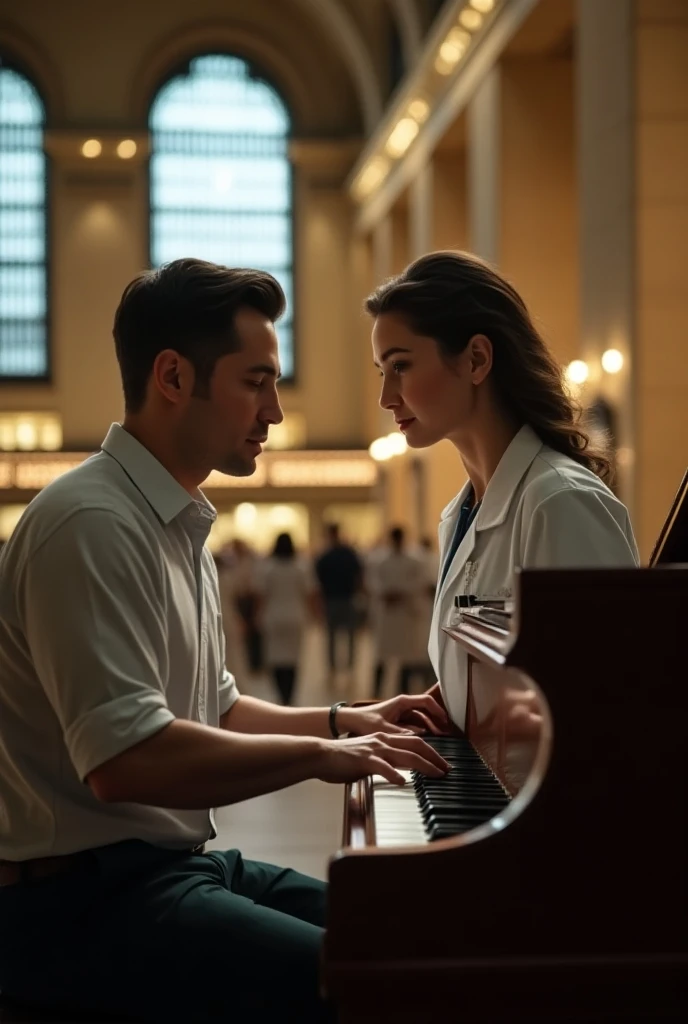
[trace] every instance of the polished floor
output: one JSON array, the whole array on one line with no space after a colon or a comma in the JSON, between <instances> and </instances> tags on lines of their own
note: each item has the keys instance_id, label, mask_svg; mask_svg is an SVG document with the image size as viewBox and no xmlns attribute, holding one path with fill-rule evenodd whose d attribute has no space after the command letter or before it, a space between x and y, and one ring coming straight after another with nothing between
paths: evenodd
<instances>
[{"instance_id":1,"label":"polished floor","mask_svg":"<svg viewBox=\"0 0 688 1024\"><path fill-rule=\"evenodd\" d=\"M218 810L216 816L218 836L209 846L213 848L239 848L246 857L290 867L325 880L329 860L341 845L343 787L311 780L283 790ZM306 635L295 700L301 706L330 705L334 699L358 700L370 696L373 670L372 642L366 632L360 634L354 670L349 679L344 672L331 685L326 671L324 634L320 629L312 628ZM276 696L267 673L252 677L246 673L243 659L238 657L236 675L242 691L264 699L274 700ZM384 689L391 695L394 689L394 667L390 666Z\"/></svg>"}]
</instances>

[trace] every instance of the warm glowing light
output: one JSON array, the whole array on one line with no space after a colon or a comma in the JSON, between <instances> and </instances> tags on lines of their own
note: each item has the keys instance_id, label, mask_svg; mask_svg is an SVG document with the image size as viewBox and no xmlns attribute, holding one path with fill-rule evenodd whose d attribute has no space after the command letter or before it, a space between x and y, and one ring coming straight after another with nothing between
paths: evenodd
<instances>
[{"instance_id":1,"label":"warm glowing light","mask_svg":"<svg viewBox=\"0 0 688 1024\"><path fill-rule=\"evenodd\" d=\"M235 514L235 521L238 528L243 529L252 527L256 522L258 511L254 504L247 502L242 502L236 507Z\"/></svg>"},{"instance_id":2,"label":"warm glowing light","mask_svg":"<svg viewBox=\"0 0 688 1024\"><path fill-rule=\"evenodd\" d=\"M14 485L17 489L40 490L66 472L80 465L82 460L71 459L73 460L35 461L19 462L15 463Z\"/></svg>"},{"instance_id":3,"label":"warm glowing light","mask_svg":"<svg viewBox=\"0 0 688 1024\"><path fill-rule=\"evenodd\" d=\"M365 198L380 185L388 173L389 167L389 161L385 158L381 156L375 156L367 165L360 175L355 186L355 190L360 198Z\"/></svg>"},{"instance_id":4,"label":"warm glowing light","mask_svg":"<svg viewBox=\"0 0 688 1024\"><path fill-rule=\"evenodd\" d=\"M59 422L51 420L47 420L40 426L40 448L47 451L56 451L61 448L63 439L61 426Z\"/></svg>"},{"instance_id":5,"label":"warm glowing light","mask_svg":"<svg viewBox=\"0 0 688 1024\"><path fill-rule=\"evenodd\" d=\"M624 358L620 351L612 348L605 351L601 358L602 369L609 374L614 374L619 372L623 366Z\"/></svg>"},{"instance_id":6,"label":"warm glowing light","mask_svg":"<svg viewBox=\"0 0 688 1024\"><path fill-rule=\"evenodd\" d=\"M378 438L369 446L369 453L372 459L378 462L382 461L386 461L396 456L402 455L408 448L405 436L397 431L382 437Z\"/></svg>"},{"instance_id":7,"label":"warm glowing light","mask_svg":"<svg viewBox=\"0 0 688 1024\"><path fill-rule=\"evenodd\" d=\"M389 434L386 439L388 444L388 447L393 456L404 454L408 447L405 436L400 431L396 431Z\"/></svg>"},{"instance_id":8,"label":"warm glowing light","mask_svg":"<svg viewBox=\"0 0 688 1024\"><path fill-rule=\"evenodd\" d=\"M16 438L17 446L20 450L27 451L34 450L37 446L38 436L35 423L29 420L18 421L16 428Z\"/></svg>"},{"instance_id":9,"label":"warm glowing light","mask_svg":"<svg viewBox=\"0 0 688 1024\"><path fill-rule=\"evenodd\" d=\"M426 100L419 98L414 100L409 104L408 111L409 115L421 125L427 118L430 111L430 106Z\"/></svg>"},{"instance_id":10,"label":"warm glowing light","mask_svg":"<svg viewBox=\"0 0 688 1024\"><path fill-rule=\"evenodd\" d=\"M117 155L122 159L131 159L137 153L137 145L135 141L130 139L123 140L117 145L116 150Z\"/></svg>"},{"instance_id":11,"label":"warm glowing light","mask_svg":"<svg viewBox=\"0 0 688 1024\"><path fill-rule=\"evenodd\" d=\"M569 382L576 384L582 384L588 379L589 373L589 368L587 363L582 360L574 360L566 367L566 376Z\"/></svg>"},{"instance_id":12,"label":"warm glowing light","mask_svg":"<svg viewBox=\"0 0 688 1024\"><path fill-rule=\"evenodd\" d=\"M373 441L369 447L369 453L372 459L377 462L386 461L394 456L390 448L388 437L381 437Z\"/></svg>"},{"instance_id":13,"label":"warm glowing light","mask_svg":"<svg viewBox=\"0 0 688 1024\"><path fill-rule=\"evenodd\" d=\"M81 148L82 155L87 158L96 158L102 153L102 143L97 139L89 139L84 142Z\"/></svg>"},{"instance_id":14,"label":"warm glowing light","mask_svg":"<svg viewBox=\"0 0 688 1024\"><path fill-rule=\"evenodd\" d=\"M476 31L482 23L483 18L482 15L479 11L472 8L466 8L460 13L459 20L463 27L470 31Z\"/></svg>"},{"instance_id":15,"label":"warm glowing light","mask_svg":"<svg viewBox=\"0 0 688 1024\"><path fill-rule=\"evenodd\" d=\"M302 457L294 460L282 459L271 464L269 474L270 483L275 487L308 487L312 486L333 487L368 487L375 484L377 478L376 467L366 458L343 458L321 459Z\"/></svg>"},{"instance_id":16,"label":"warm glowing light","mask_svg":"<svg viewBox=\"0 0 688 1024\"><path fill-rule=\"evenodd\" d=\"M269 511L268 517L271 524L275 527L284 529L293 526L298 517L294 509L286 505L275 505Z\"/></svg>"},{"instance_id":17,"label":"warm glowing light","mask_svg":"<svg viewBox=\"0 0 688 1024\"><path fill-rule=\"evenodd\" d=\"M494 8L495 0L470 0L470 4L475 10L484 14L490 12Z\"/></svg>"},{"instance_id":18,"label":"warm glowing light","mask_svg":"<svg viewBox=\"0 0 688 1024\"><path fill-rule=\"evenodd\" d=\"M441 74L450 74L466 51L470 41L469 33L455 26L449 32L440 47L438 56L435 63L435 69Z\"/></svg>"},{"instance_id":19,"label":"warm glowing light","mask_svg":"<svg viewBox=\"0 0 688 1024\"><path fill-rule=\"evenodd\" d=\"M392 156L396 158L400 157L406 151L417 135L419 131L419 127L417 122L411 118L407 117L400 120L395 127L390 135L386 145L386 151Z\"/></svg>"},{"instance_id":20,"label":"warm glowing light","mask_svg":"<svg viewBox=\"0 0 688 1024\"><path fill-rule=\"evenodd\" d=\"M9 421L2 421L0 424L0 449L6 451L12 451L16 449L16 436L14 424Z\"/></svg>"}]
</instances>

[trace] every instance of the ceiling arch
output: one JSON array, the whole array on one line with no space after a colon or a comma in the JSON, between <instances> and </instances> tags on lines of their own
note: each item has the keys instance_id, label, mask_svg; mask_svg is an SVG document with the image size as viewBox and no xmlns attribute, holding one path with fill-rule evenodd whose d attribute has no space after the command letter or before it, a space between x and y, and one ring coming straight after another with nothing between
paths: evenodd
<instances>
[{"instance_id":1,"label":"ceiling arch","mask_svg":"<svg viewBox=\"0 0 688 1024\"><path fill-rule=\"evenodd\" d=\"M149 106L156 92L165 79L187 60L203 52L235 52L268 71L294 117L296 128L299 122L308 123L315 106L315 99L309 85L289 54L265 33L260 34L248 26L241 26L227 22L208 21L185 26L159 41L145 54L132 81L130 93L131 119L143 128L147 125Z\"/></svg>"},{"instance_id":2,"label":"ceiling arch","mask_svg":"<svg viewBox=\"0 0 688 1024\"><path fill-rule=\"evenodd\" d=\"M65 115L65 104L62 77L49 55L33 38L11 23L0 20L0 56L4 56L9 62L15 61L18 66L30 79L37 89L45 105L47 125L52 126L61 122Z\"/></svg>"},{"instance_id":3,"label":"ceiling arch","mask_svg":"<svg viewBox=\"0 0 688 1024\"><path fill-rule=\"evenodd\" d=\"M379 121L383 110L382 90L368 48L355 22L338 0L292 0L310 11L327 29L332 39L337 45L343 58L346 62L357 92L364 124L366 131L370 133Z\"/></svg>"}]
</instances>

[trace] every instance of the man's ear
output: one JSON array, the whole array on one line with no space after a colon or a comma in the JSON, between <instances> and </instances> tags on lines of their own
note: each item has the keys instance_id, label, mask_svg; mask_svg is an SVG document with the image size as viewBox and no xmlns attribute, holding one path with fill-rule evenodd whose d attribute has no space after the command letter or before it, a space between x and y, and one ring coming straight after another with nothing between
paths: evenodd
<instances>
[{"instance_id":1,"label":"man's ear","mask_svg":"<svg viewBox=\"0 0 688 1024\"><path fill-rule=\"evenodd\" d=\"M467 346L469 354L471 382L477 385L483 382L490 372L493 364L493 349L491 341L485 335L477 334L472 337Z\"/></svg>"},{"instance_id":2,"label":"man's ear","mask_svg":"<svg viewBox=\"0 0 688 1024\"><path fill-rule=\"evenodd\" d=\"M152 375L154 384L160 394L170 402L176 404L193 390L194 377L192 365L177 352L171 349L166 349L159 353L154 362Z\"/></svg>"}]
</instances>

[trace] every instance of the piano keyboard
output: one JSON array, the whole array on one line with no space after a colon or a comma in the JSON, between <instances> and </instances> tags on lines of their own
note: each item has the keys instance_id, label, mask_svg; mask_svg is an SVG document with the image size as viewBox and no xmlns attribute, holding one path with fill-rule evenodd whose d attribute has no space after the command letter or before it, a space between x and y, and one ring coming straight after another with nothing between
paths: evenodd
<instances>
[{"instance_id":1,"label":"piano keyboard","mask_svg":"<svg viewBox=\"0 0 688 1024\"><path fill-rule=\"evenodd\" d=\"M372 776L376 846L383 847L424 844L463 833L489 820L500 812L509 801L510 796L466 739L451 737L424 737L451 765L451 771L442 779L433 779L413 771L400 771L407 781L404 787L397 786L378 775Z\"/></svg>"}]
</instances>

